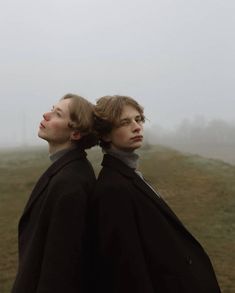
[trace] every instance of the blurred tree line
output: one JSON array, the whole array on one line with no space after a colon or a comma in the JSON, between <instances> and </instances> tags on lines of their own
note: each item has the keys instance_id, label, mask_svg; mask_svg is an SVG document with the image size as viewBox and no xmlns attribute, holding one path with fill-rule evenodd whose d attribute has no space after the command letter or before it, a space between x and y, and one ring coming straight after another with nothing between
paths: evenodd
<instances>
[{"instance_id":1,"label":"blurred tree line","mask_svg":"<svg viewBox=\"0 0 235 293\"><path fill-rule=\"evenodd\" d=\"M202 115L194 117L193 119L185 119L172 130L166 130L163 126L155 125L146 129L145 139L147 144L160 144L178 149L178 150L192 152L216 158L224 159L229 162L235 162L235 123L231 123L220 119L216 119L208 121Z\"/></svg>"}]
</instances>

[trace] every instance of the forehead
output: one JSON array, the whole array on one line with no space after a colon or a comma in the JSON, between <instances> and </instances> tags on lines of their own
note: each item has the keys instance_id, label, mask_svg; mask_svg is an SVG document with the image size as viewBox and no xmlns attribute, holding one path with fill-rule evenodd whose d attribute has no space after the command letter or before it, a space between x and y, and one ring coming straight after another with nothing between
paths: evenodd
<instances>
[{"instance_id":1,"label":"forehead","mask_svg":"<svg viewBox=\"0 0 235 293\"><path fill-rule=\"evenodd\" d=\"M70 99L63 99L59 101L54 105L54 109L55 108L61 111L66 114L69 114L70 111L69 110Z\"/></svg>"},{"instance_id":2,"label":"forehead","mask_svg":"<svg viewBox=\"0 0 235 293\"><path fill-rule=\"evenodd\" d=\"M130 118L135 117L140 115L140 113L134 106L130 105L125 105L123 108L120 118L121 119Z\"/></svg>"}]
</instances>

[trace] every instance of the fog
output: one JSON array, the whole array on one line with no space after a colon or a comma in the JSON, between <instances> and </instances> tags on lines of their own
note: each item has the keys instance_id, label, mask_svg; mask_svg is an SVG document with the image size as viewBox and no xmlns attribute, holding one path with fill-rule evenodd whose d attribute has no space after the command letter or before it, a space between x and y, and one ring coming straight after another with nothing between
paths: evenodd
<instances>
[{"instance_id":1,"label":"fog","mask_svg":"<svg viewBox=\"0 0 235 293\"><path fill-rule=\"evenodd\" d=\"M0 97L1 113L0 117L1 133L0 147L46 144L37 137L38 125L44 112L50 110L52 105L62 96L69 92L83 95L93 102L100 96L108 94L123 94L135 97L144 107L147 118L146 129L153 141L170 143L169 134L177 138L183 124L195 127L195 123L209 131L213 121L221 121L229 127L234 125L235 93L235 45L234 36L235 20L234 16L235 2L231 0L121 0L117 1L107 0L42 0L37 2L26 0L10 0L1 4L0 19L1 50L0 59ZM203 137L197 137L198 141Z\"/></svg>"},{"instance_id":2,"label":"fog","mask_svg":"<svg viewBox=\"0 0 235 293\"><path fill-rule=\"evenodd\" d=\"M176 127L172 130L168 130L164 129L160 126L154 125L147 129L145 133L145 146L156 144L159 144L173 148L187 153L200 155L209 158L222 160L231 164L235 164L235 123L229 123L222 120L215 119L213 120L207 120L202 116L198 116L193 119L185 119Z\"/></svg>"}]
</instances>

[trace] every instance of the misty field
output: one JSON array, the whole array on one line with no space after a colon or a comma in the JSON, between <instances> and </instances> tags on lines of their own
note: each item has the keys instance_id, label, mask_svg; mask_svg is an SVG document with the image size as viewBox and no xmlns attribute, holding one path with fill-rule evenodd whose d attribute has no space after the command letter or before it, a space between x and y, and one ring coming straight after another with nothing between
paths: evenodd
<instances>
[{"instance_id":1,"label":"misty field","mask_svg":"<svg viewBox=\"0 0 235 293\"><path fill-rule=\"evenodd\" d=\"M235 167L221 161L203 158L195 155L186 155L176 151L159 146L145 147L141 152L140 168L146 177L158 190L184 223L203 245L211 258L223 293L235 293L235 172ZM18 221L31 190L39 176L48 167L49 163L46 149L28 149L15 151L0 151L0 293L9 293L15 276L17 264L17 227ZM93 164L97 174L101 158L101 152L95 148L88 152L88 156Z\"/></svg>"}]
</instances>

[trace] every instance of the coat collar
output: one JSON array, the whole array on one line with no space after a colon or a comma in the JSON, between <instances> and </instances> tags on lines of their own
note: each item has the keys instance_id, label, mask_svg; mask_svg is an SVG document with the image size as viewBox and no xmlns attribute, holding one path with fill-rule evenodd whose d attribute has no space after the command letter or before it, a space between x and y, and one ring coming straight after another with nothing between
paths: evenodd
<instances>
[{"instance_id":1,"label":"coat collar","mask_svg":"<svg viewBox=\"0 0 235 293\"><path fill-rule=\"evenodd\" d=\"M105 154L103 158L103 160L101 164L102 166L112 168L110 169L114 169L125 176L130 178L134 179L136 174L135 175L134 169L131 168L124 163L124 162L117 158L111 155L107 154Z\"/></svg>"},{"instance_id":2,"label":"coat collar","mask_svg":"<svg viewBox=\"0 0 235 293\"><path fill-rule=\"evenodd\" d=\"M45 189L49 182L52 177L56 174L66 165L72 161L87 157L86 156L86 152L83 150L78 149L80 148L76 148L71 150L66 153L60 158L53 163L51 165L44 173L39 179L34 188L26 205L24 210L23 215L26 214L33 204L38 198L44 189Z\"/></svg>"},{"instance_id":3,"label":"coat collar","mask_svg":"<svg viewBox=\"0 0 235 293\"><path fill-rule=\"evenodd\" d=\"M117 171L130 180L140 191L152 199L154 202L158 204L163 201L158 195L158 194L155 190L155 193L150 186L135 172L136 171L125 164L125 163L118 159L108 154L105 154L102 162L102 166L107 167L108 167Z\"/></svg>"}]
</instances>

